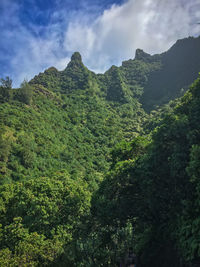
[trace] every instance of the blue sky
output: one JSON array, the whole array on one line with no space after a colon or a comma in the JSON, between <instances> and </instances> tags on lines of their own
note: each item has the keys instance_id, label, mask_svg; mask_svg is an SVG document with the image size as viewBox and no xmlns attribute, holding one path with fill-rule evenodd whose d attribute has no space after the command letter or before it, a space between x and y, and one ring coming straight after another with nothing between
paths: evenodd
<instances>
[{"instance_id":1,"label":"blue sky","mask_svg":"<svg viewBox=\"0 0 200 267\"><path fill-rule=\"evenodd\" d=\"M24 78L29 80L35 75L49 67L54 66L60 70L64 69L69 61L72 53L78 50L82 55L83 61L87 67L97 72L103 72L113 64L118 65L125 59L134 58L135 48L141 48L150 53L159 53L166 50L178 39L190 36L196 36L200 35L200 25L195 23L200 21L200 0L194 0L84 0L0 0L0 77L10 76L13 80L14 86L18 86L22 82Z\"/></svg>"}]
</instances>

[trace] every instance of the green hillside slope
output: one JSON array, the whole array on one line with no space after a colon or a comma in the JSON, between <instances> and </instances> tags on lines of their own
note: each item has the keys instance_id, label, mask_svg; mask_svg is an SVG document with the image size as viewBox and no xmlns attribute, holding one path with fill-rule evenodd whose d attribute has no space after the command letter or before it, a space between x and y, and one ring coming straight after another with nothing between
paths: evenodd
<instances>
[{"instance_id":1,"label":"green hillside slope","mask_svg":"<svg viewBox=\"0 0 200 267\"><path fill-rule=\"evenodd\" d=\"M102 183L98 192L94 194L91 208L95 223L107 234L107 240L103 239L101 231L97 231L102 246L106 250L109 246L110 252L108 260L113 261L113 267L117 259L115 254L114 237L118 248L118 258L122 252L127 253L127 244L124 251L124 240L120 235L114 236L113 234L121 231L126 227L128 222L133 228L133 232L129 232L126 238L129 242L129 246L134 246L139 262L139 266L178 266L198 266L200 262L199 231L200 227L199 212L199 198L200 158L199 154L200 142L200 79L199 77L171 113L166 115L160 126L153 131L152 140L149 138L138 138L129 143L122 143L113 153L113 166L105 179Z\"/></svg>"},{"instance_id":2,"label":"green hillside slope","mask_svg":"<svg viewBox=\"0 0 200 267\"><path fill-rule=\"evenodd\" d=\"M200 253L199 242L199 160L200 82L199 78L181 99L174 99L184 94L191 82L197 77L200 70L199 49L200 37L180 40L165 53L151 56L138 48L135 58L123 62L121 67L113 66L103 74L96 74L83 65L81 56L77 51L73 54L71 60L63 71L51 67L33 78L30 82L23 82L20 88L12 89L10 78L1 79L0 92L0 266L118 266L127 255L129 247L134 247L138 257L138 267L155 266L161 267L169 266L184 267L199 264Z\"/></svg>"},{"instance_id":3,"label":"green hillside slope","mask_svg":"<svg viewBox=\"0 0 200 267\"><path fill-rule=\"evenodd\" d=\"M72 57L71 61L63 72L59 72L51 68L36 77L22 88L13 90L9 89L11 96L0 104L1 113L1 139L6 145L2 149L2 154L6 153L7 157L2 157L1 162L1 183L39 177L44 174L48 176L59 170L66 169L71 175L85 177L88 181L92 179L97 181L108 168L109 164L109 152L112 147L123 138L130 139L141 132L141 121L145 121L146 115L138 101L134 100L127 102L107 101L107 97L100 86L100 83L94 74L88 70L83 64L79 54L75 53ZM20 95L21 90L30 91L31 95L28 104ZM110 74L111 83L115 82Z\"/></svg>"}]
</instances>

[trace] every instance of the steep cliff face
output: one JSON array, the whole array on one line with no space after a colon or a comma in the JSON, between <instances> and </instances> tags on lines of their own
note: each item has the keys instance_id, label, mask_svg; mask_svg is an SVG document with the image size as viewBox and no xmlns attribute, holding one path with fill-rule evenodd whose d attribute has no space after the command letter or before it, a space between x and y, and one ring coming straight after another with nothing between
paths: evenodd
<instances>
[{"instance_id":1,"label":"steep cliff face","mask_svg":"<svg viewBox=\"0 0 200 267\"><path fill-rule=\"evenodd\" d=\"M158 59L160 62L160 68L154 71L150 74L147 82L144 87L144 93L141 100L145 109L150 110L156 106L161 104L166 103L170 100L180 96L187 90L189 86L197 77L200 70L200 37L198 38L189 37L188 39L179 40L166 52L160 55L156 55L152 56L152 60L154 61Z\"/></svg>"}]
</instances>

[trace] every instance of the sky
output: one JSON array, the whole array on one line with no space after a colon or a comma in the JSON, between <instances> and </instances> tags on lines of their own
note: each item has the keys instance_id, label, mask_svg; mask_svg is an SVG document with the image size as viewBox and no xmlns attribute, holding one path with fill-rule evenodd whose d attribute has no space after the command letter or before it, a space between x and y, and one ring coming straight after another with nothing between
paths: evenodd
<instances>
[{"instance_id":1,"label":"sky","mask_svg":"<svg viewBox=\"0 0 200 267\"><path fill-rule=\"evenodd\" d=\"M123 60L134 58L136 49L139 48L150 54L154 54L163 52L169 49L177 40L190 36L200 36L200 0L83 0L0 0L0 77L11 77L14 87L19 86L21 82L25 79L29 80L39 73L52 66L56 67L59 70L63 70L67 65L73 52L78 51L81 53L84 64L90 69L97 73L106 71L113 64L119 66Z\"/></svg>"}]
</instances>

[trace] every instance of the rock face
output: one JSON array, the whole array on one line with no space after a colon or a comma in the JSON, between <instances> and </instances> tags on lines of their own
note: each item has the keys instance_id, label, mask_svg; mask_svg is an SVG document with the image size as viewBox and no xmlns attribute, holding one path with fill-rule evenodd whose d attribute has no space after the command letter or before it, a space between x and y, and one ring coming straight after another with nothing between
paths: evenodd
<instances>
[{"instance_id":1,"label":"rock face","mask_svg":"<svg viewBox=\"0 0 200 267\"><path fill-rule=\"evenodd\" d=\"M179 97L187 90L190 85L197 77L200 70L200 37L196 38L190 37L189 38L178 40L168 51L161 54L152 56L151 59L152 63L159 56L160 68L153 72L149 74L148 80L144 88L144 93L141 100L146 109L150 110L156 106L162 104L166 103L172 99Z\"/></svg>"},{"instance_id":2,"label":"rock face","mask_svg":"<svg viewBox=\"0 0 200 267\"><path fill-rule=\"evenodd\" d=\"M83 68L84 66L82 60L81 54L78 52L74 52L71 57L71 60L68 64L66 68L66 69L73 68Z\"/></svg>"},{"instance_id":3,"label":"rock face","mask_svg":"<svg viewBox=\"0 0 200 267\"><path fill-rule=\"evenodd\" d=\"M178 41L167 51L160 54L151 55L138 48L135 54L135 58L123 62L121 67L120 67L125 77L125 81L132 90L134 95L140 94L140 101L147 112L155 108L156 106L164 104L175 98L183 95L190 85L197 77L200 70L200 38L189 37Z\"/></svg>"},{"instance_id":4,"label":"rock face","mask_svg":"<svg viewBox=\"0 0 200 267\"><path fill-rule=\"evenodd\" d=\"M145 52L141 49L136 49L135 58L135 60L144 60L151 57L151 55Z\"/></svg>"}]
</instances>

